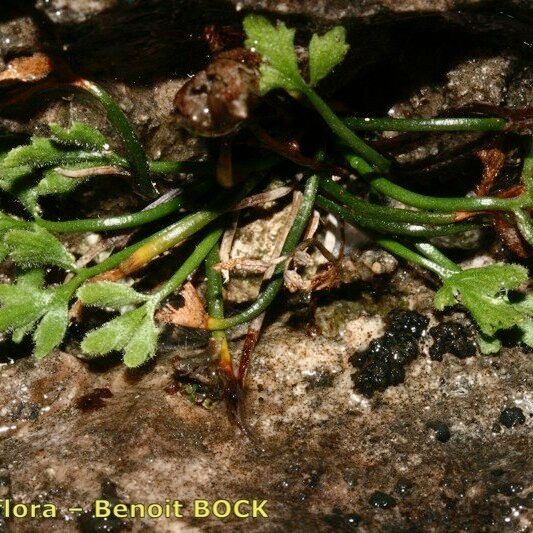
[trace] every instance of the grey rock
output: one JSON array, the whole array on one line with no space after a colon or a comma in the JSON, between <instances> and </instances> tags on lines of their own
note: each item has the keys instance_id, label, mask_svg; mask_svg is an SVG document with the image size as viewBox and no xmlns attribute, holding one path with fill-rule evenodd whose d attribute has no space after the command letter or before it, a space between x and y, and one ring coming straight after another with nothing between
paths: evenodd
<instances>
[{"instance_id":1,"label":"grey rock","mask_svg":"<svg viewBox=\"0 0 533 533\"><path fill-rule=\"evenodd\" d=\"M0 22L1 31L0 36L0 61L4 62L6 58L11 59L18 56L25 55L40 50L41 46L38 29L33 19L28 16L16 16Z\"/></svg>"},{"instance_id":2,"label":"grey rock","mask_svg":"<svg viewBox=\"0 0 533 533\"><path fill-rule=\"evenodd\" d=\"M350 0L286 0L282 1L270 0L231 0L239 10L244 9L263 10L280 15L304 15L319 19L330 20L336 22L343 19L371 17L377 15L389 15L397 13L443 13L456 10L475 7L479 8L490 4L490 1L482 0L365 0L357 2ZM501 2L501 7L518 6L528 7L527 0L512 0Z\"/></svg>"},{"instance_id":3,"label":"grey rock","mask_svg":"<svg viewBox=\"0 0 533 533\"><path fill-rule=\"evenodd\" d=\"M190 501L196 497L208 499L266 498L269 521L232 521L234 531L275 531L289 526L292 531L324 530L324 517L335 509L362 514L367 531L412 527L440 532L447 521L457 529L514 531L529 524L526 509L497 491L502 482L520 484L524 495L531 480L527 456L529 423L503 433L494 433L491 426L505 404L519 405L527 415L533 408L528 391L531 386L531 357L512 349L497 357L479 357L463 360L450 357L439 363L422 356L409 366L406 382L369 401L353 391L348 360L355 346L344 342L343 329L360 314L344 312L338 336L311 338L287 325L284 318L267 329L255 353L244 405L244 419L251 441L229 421L222 403L207 411L170 389L175 362L167 356L160 357L149 370L132 373L117 365L102 372L62 352L43 361L23 360L1 369L0 414L3 440L0 446L3 467L9 475L13 500L22 501L53 501L62 511L62 521L53 523L57 531L74 531L74 515L66 510L75 502L87 509L101 494L102 481L112 480L122 502L164 501L168 497L187 501L183 519L135 520L134 531L170 531L192 525L206 532L220 527L217 519L192 520ZM391 493L397 481L407 477L413 485L412 495L398 501L394 509L385 511L368 507L367 501L375 491ZM79 400L96 389L108 389L112 393L99 408L83 411ZM446 444L436 442L426 424L442 419L451 427L452 437ZM47 526L46 521L11 522L12 532ZM23 412L39 407L38 416L13 418L12 411ZM193 354L181 349L180 358Z\"/></svg>"},{"instance_id":4,"label":"grey rock","mask_svg":"<svg viewBox=\"0 0 533 533\"><path fill-rule=\"evenodd\" d=\"M49 17L52 22L62 24L77 23L82 22L98 14L119 4L121 0L37 0L36 7L44 12Z\"/></svg>"}]
</instances>

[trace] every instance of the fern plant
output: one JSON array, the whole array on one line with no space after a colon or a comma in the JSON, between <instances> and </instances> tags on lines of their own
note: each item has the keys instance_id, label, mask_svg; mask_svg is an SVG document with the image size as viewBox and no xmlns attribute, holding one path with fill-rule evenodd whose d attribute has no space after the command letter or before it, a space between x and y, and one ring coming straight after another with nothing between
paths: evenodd
<instances>
[{"instance_id":1,"label":"fern plant","mask_svg":"<svg viewBox=\"0 0 533 533\"><path fill-rule=\"evenodd\" d=\"M275 161L235 162L238 171L249 176L235 190L219 192L200 209L189 206L183 196L172 197L140 212L106 218L54 221L43 219L39 201L42 196L72 194L80 184L108 173L120 173L132 180L132 185L146 197L154 194L153 180L159 175L193 171L212 172L212 162L149 161L125 116L108 94L95 84L82 79L77 85L98 98L123 140L123 157L102 133L91 125L75 122L68 129L51 123L49 137L34 136L25 144L13 147L11 137L6 138L10 147L0 151L0 189L16 198L27 212L23 218L0 210L0 261L10 260L19 269L13 284L0 284L0 332L10 334L15 343L32 334L35 357L42 358L61 345L69 325L69 307L77 299L84 305L109 309L119 314L87 335L80 346L88 356L103 356L116 351L122 352L127 367L139 367L156 354L160 329L155 317L158 310L206 260L208 309L211 315L206 324L220 348L220 366L226 375L232 376L232 363L224 330L252 320L264 313L284 286L284 262L277 265L257 300L239 314L224 315L222 281L213 267L218 260L218 243L224 230L224 214L259 186L261 177ZM294 45L295 31L280 23L275 25L263 17L253 15L245 18L246 46L261 56L260 87L262 95L280 89L307 99L325 121L352 169L368 182L368 188L401 206L356 197L328 175L307 175L299 208L287 233L281 256L288 260L297 249L314 209L318 208L370 232L378 246L437 275L441 283L434 302L436 310L458 305L468 311L480 330L479 345L484 353L499 350L498 333L515 328L526 345L533 346L533 303L527 288L528 272L522 265L498 264L465 270L448 258L427 239L481 228L497 211L514 220L524 239L533 246L533 153L530 140L524 158L520 194L511 198L489 197L444 198L419 195L392 182L392 164L353 131L361 129L411 131L469 130L500 131L508 126L502 118L411 119L407 120L339 118L319 95L316 88L345 57L349 49L344 28L336 27L322 35L312 35L308 51L308 80L301 74ZM88 267L77 268L76 258L57 237L63 233L117 231L145 226L187 208L188 213L149 236ZM152 292L139 292L122 280L187 239L197 244L168 281ZM69 274L64 284L47 284L45 273L50 266ZM193 186L201 196L217 189L213 184L203 181ZM466 212L471 221L461 222Z\"/></svg>"}]
</instances>

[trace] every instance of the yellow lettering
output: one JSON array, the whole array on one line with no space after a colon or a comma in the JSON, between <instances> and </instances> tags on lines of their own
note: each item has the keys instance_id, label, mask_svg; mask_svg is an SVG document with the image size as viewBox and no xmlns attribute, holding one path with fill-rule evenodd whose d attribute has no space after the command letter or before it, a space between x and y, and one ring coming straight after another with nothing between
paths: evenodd
<instances>
[{"instance_id":1,"label":"yellow lettering","mask_svg":"<svg viewBox=\"0 0 533 533\"><path fill-rule=\"evenodd\" d=\"M40 511L41 505L39 504L31 504L29 511L31 519L32 518L36 518L38 515L38 511Z\"/></svg>"},{"instance_id":2,"label":"yellow lettering","mask_svg":"<svg viewBox=\"0 0 533 533\"><path fill-rule=\"evenodd\" d=\"M123 504L119 503L113 506L112 511L113 515L118 518L127 518L128 516L128 509L126 505L127 504Z\"/></svg>"},{"instance_id":3,"label":"yellow lettering","mask_svg":"<svg viewBox=\"0 0 533 533\"><path fill-rule=\"evenodd\" d=\"M14 517L17 518L23 518L27 516L28 510L27 506L24 504L15 504L13 507L12 512Z\"/></svg>"},{"instance_id":4,"label":"yellow lettering","mask_svg":"<svg viewBox=\"0 0 533 533\"><path fill-rule=\"evenodd\" d=\"M183 504L179 501L174 501L173 503L173 507L174 517L178 518L182 518L183 516L181 513L181 508L182 510Z\"/></svg>"},{"instance_id":5,"label":"yellow lettering","mask_svg":"<svg viewBox=\"0 0 533 533\"><path fill-rule=\"evenodd\" d=\"M145 516L145 506L142 504L131 504L130 508L131 518L144 518Z\"/></svg>"},{"instance_id":6,"label":"yellow lettering","mask_svg":"<svg viewBox=\"0 0 533 533\"><path fill-rule=\"evenodd\" d=\"M157 518L161 517L163 513L163 509L161 505L157 504L149 504L147 508L147 515L151 518Z\"/></svg>"},{"instance_id":7,"label":"yellow lettering","mask_svg":"<svg viewBox=\"0 0 533 533\"><path fill-rule=\"evenodd\" d=\"M206 517L210 515L209 506L209 502L205 500L194 500L194 517L201 518Z\"/></svg>"},{"instance_id":8,"label":"yellow lettering","mask_svg":"<svg viewBox=\"0 0 533 533\"><path fill-rule=\"evenodd\" d=\"M213 504L212 511L214 516L218 518L224 518L228 516L231 512L232 508L230 502L226 500L216 500ZM221 506L224 510L220 511Z\"/></svg>"},{"instance_id":9,"label":"yellow lettering","mask_svg":"<svg viewBox=\"0 0 533 533\"><path fill-rule=\"evenodd\" d=\"M111 515L110 504L111 503L106 500L96 500L94 506L94 516L97 518L106 518L110 516Z\"/></svg>"},{"instance_id":10,"label":"yellow lettering","mask_svg":"<svg viewBox=\"0 0 533 533\"><path fill-rule=\"evenodd\" d=\"M267 500L263 500L259 501L257 500L253 500L252 503L252 516L255 518L259 516L266 518L268 518L268 514L264 508L267 503Z\"/></svg>"},{"instance_id":11,"label":"yellow lettering","mask_svg":"<svg viewBox=\"0 0 533 533\"><path fill-rule=\"evenodd\" d=\"M57 518L57 509L55 505L53 504L44 504L43 507L43 512L42 514L43 518Z\"/></svg>"},{"instance_id":12,"label":"yellow lettering","mask_svg":"<svg viewBox=\"0 0 533 533\"><path fill-rule=\"evenodd\" d=\"M236 517L241 518L247 518L251 515L250 514L249 512L241 512L240 509L241 505L248 505L249 507L249 501L247 500L237 500L234 505L234 513Z\"/></svg>"}]
</instances>

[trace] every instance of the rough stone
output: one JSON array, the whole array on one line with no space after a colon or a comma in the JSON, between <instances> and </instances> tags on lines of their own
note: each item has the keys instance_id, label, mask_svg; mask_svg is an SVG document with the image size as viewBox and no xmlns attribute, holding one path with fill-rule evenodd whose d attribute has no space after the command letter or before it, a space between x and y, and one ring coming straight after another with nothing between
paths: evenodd
<instances>
[{"instance_id":1,"label":"rough stone","mask_svg":"<svg viewBox=\"0 0 533 533\"><path fill-rule=\"evenodd\" d=\"M292 14L305 15L321 19L337 21L346 18L362 18L393 13L422 13L445 12L472 7L481 7L489 2L481 0L367 0L360 2L355 2L348 0L285 0L280 2L275 0L231 0L239 10L244 9L254 9L265 10L282 16ZM515 2L505 2L509 5L526 5L526 2L519 1Z\"/></svg>"},{"instance_id":2,"label":"rough stone","mask_svg":"<svg viewBox=\"0 0 533 533\"><path fill-rule=\"evenodd\" d=\"M41 10L49 17L52 22L57 23L65 24L78 22L82 22L119 4L119 0L37 0L36 7Z\"/></svg>"},{"instance_id":3,"label":"rough stone","mask_svg":"<svg viewBox=\"0 0 533 533\"><path fill-rule=\"evenodd\" d=\"M208 411L190 402L185 396L168 393L173 373L173 359L163 355L145 371L132 373L119 366L91 367L69 355L59 353L40 362L25 359L1 368L0 412L3 441L0 447L3 467L9 475L14 500L50 500L61 506L63 522L56 523L57 531L76 531L67 509L74 501L86 508L100 495L103 480L115 482L121 502L158 501L172 496L189 502L195 498L268 498L269 521L232 521L231 528L237 531L273 531L289 523L292 531L322 530L325 517L337 508L346 513L357 513L370 531L404 527L440 531L444 523L459 529L479 530L489 526L506 532L528 527L526 508L516 511L510 499L499 490L503 481L527 487L531 482L528 457L530 422L497 435L490 430L504 403L520 406L527 416L532 412L530 356L511 349L498 356L461 360L450 358L438 363L421 357L408 368L406 382L369 401L353 392L350 380L349 347L342 339L310 338L280 321L267 329L255 353L242 415L252 441L229 422L222 403ZM221 526L215 518L193 521L190 516L179 520L138 521L135 528L147 531L173 531L179 526L193 526L207 532ZM368 500L375 491L390 493L406 476L415 487L386 512L368 506ZM427 435L427 424L445 419L453 426L453 439L439 447ZM101 408L82 412L76 407L78 399L98 388L112 391ZM310 385L326 371L333 377L326 387ZM12 532L40 525L38 521L21 524L11 521ZM456 501L452 510L445 503L450 499ZM180 358L193 354L181 349ZM348 471L354 483L344 481ZM348 322L357 316L345 316Z\"/></svg>"}]
</instances>

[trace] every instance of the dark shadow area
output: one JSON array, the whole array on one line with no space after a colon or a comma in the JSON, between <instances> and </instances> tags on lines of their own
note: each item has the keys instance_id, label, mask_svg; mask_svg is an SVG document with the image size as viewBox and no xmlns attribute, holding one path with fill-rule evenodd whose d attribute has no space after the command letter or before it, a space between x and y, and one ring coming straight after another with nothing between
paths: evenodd
<instances>
[{"instance_id":1,"label":"dark shadow area","mask_svg":"<svg viewBox=\"0 0 533 533\"><path fill-rule=\"evenodd\" d=\"M102 13L80 24L67 24L59 26L59 34L68 58L76 69L85 74L105 79L121 79L142 84L158 78L189 75L201 68L210 52L203 37L203 27L215 20L220 24L235 23L234 10L224 1L198 2L194 0L147 0L117 7Z\"/></svg>"},{"instance_id":2,"label":"dark shadow area","mask_svg":"<svg viewBox=\"0 0 533 533\"><path fill-rule=\"evenodd\" d=\"M42 10L35 9L33 1L7 2L0 16L4 20L16 11L33 16L42 32L44 41L57 53L66 56L77 71L89 77L113 80L121 79L141 84L160 78L189 75L200 69L210 56L204 33L205 26L214 22L220 27L229 26L239 33L245 10L236 12L234 4L227 0L144 0L120 3L115 7L80 22L51 23ZM357 73L359 89L351 88L354 101L363 93L366 111L379 110L390 97L391 90L398 98L398 86L406 93L414 86L419 85L421 72L428 80L437 78L458 55L465 55L472 47L481 48L509 49L532 56L531 13L505 2L484 3L480 9L441 14L406 14L390 16L383 14L360 21L342 20L349 30L352 49L347 69L339 70L339 76L331 83L343 85ZM322 23L300 16L287 16L287 22L301 28L303 40ZM390 50L398 50L398 55L390 54ZM372 90L370 95L364 89L370 86Z\"/></svg>"},{"instance_id":3,"label":"dark shadow area","mask_svg":"<svg viewBox=\"0 0 533 533\"><path fill-rule=\"evenodd\" d=\"M30 336L27 336L21 343L17 344L9 340L0 340L0 365L9 364L26 357L33 351L33 343Z\"/></svg>"}]
</instances>

